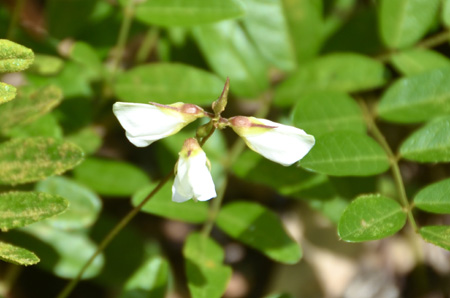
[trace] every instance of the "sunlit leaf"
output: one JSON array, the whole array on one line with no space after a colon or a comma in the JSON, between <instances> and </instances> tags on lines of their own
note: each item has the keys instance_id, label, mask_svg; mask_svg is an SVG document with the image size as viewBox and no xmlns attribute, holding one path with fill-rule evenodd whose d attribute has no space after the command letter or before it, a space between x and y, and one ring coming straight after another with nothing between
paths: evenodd
<instances>
[{"instance_id":1,"label":"sunlit leaf","mask_svg":"<svg viewBox=\"0 0 450 298\"><path fill-rule=\"evenodd\" d=\"M449 68L435 69L412 76L400 79L390 86L383 95L378 106L378 112L381 118L392 122L407 123L413 123L425 121L433 118L437 116L450 113L450 66Z\"/></svg>"},{"instance_id":2,"label":"sunlit leaf","mask_svg":"<svg viewBox=\"0 0 450 298\"><path fill-rule=\"evenodd\" d=\"M208 203L204 202L195 202L191 200L181 203L174 202L171 200L172 196L171 183L166 183L161 190L156 193L143 207L141 211L176 220L194 223L200 223L206 221L208 214ZM133 205L136 206L158 185L155 182L154 184L143 187L133 195L132 200Z\"/></svg>"},{"instance_id":3,"label":"sunlit leaf","mask_svg":"<svg viewBox=\"0 0 450 298\"><path fill-rule=\"evenodd\" d=\"M276 214L259 204L245 201L240 201L226 204L220 211L217 220L217 226L230 236L260 251L270 258L276 261L288 264L293 264L298 262L302 255L301 247L287 234L282 224Z\"/></svg>"},{"instance_id":4,"label":"sunlit leaf","mask_svg":"<svg viewBox=\"0 0 450 298\"><path fill-rule=\"evenodd\" d=\"M225 81L220 79L215 75L188 65L178 64L155 63L136 67L121 74L117 79L115 86L115 91L118 97L123 101L147 103L153 101L164 104L169 104L181 101L196 104L209 104L213 101L218 98L223 88Z\"/></svg>"},{"instance_id":5,"label":"sunlit leaf","mask_svg":"<svg viewBox=\"0 0 450 298\"><path fill-rule=\"evenodd\" d=\"M0 228L3 232L13 228L23 227L36 222L41 221L47 218L58 214L67 209L69 202L62 197L58 195L40 192L34 192L14 191L0 194Z\"/></svg>"},{"instance_id":6,"label":"sunlit leaf","mask_svg":"<svg viewBox=\"0 0 450 298\"><path fill-rule=\"evenodd\" d=\"M441 11L442 13L442 21L446 27L450 27L450 1L448 0L443 0L442 2L442 6L443 6Z\"/></svg>"},{"instance_id":7,"label":"sunlit leaf","mask_svg":"<svg viewBox=\"0 0 450 298\"><path fill-rule=\"evenodd\" d=\"M0 73L5 72L16 72L24 70L28 68L33 62L34 58L34 54L32 50L6 39L0 39Z\"/></svg>"},{"instance_id":8,"label":"sunlit leaf","mask_svg":"<svg viewBox=\"0 0 450 298\"><path fill-rule=\"evenodd\" d=\"M60 58L55 56L39 54L37 54L36 53L34 62L30 68L29 71L43 76L47 76L54 75L61 71L64 65L64 61Z\"/></svg>"},{"instance_id":9,"label":"sunlit leaf","mask_svg":"<svg viewBox=\"0 0 450 298\"><path fill-rule=\"evenodd\" d=\"M38 191L60 196L68 200L69 202L69 208L63 214L45 221L49 224L57 228L66 229L78 229L91 226L95 221L101 209L101 200L95 193L83 186L70 179L63 177L51 177L43 181L40 181L35 187L36 191Z\"/></svg>"},{"instance_id":10,"label":"sunlit leaf","mask_svg":"<svg viewBox=\"0 0 450 298\"><path fill-rule=\"evenodd\" d=\"M282 106L288 106L298 101L300 97L313 91L328 91L351 92L368 90L376 88L385 84L387 79L387 72L382 63L361 55L350 53L338 53L327 55L314 60L304 65L291 76L277 87L275 97L275 104Z\"/></svg>"},{"instance_id":11,"label":"sunlit leaf","mask_svg":"<svg viewBox=\"0 0 450 298\"><path fill-rule=\"evenodd\" d=\"M150 1L145 1L137 3L135 10L136 18L141 22L152 25L169 26L187 26L217 22L221 20L239 17L245 13L243 4L237 0L185 0L181 1L175 0L154 0ZM120 3L124 6L128 5L128 0L120 0Z\"/></svg>"},{"instance_id":12,"label":"sunlit leaf","mask_svg":"<svg viewBox=\"0 0 450 298\"><path fill-rule=\"evenodd\" d=\"M37 264L40 260L34 253L30 251L23 248L12 245L4 242L0 242L0 260L11 263L17 265L25 265L23 266L33 265Z\"/></svg>"},{"instance_id":13,"label":"sunlit leaf","mask_svg":"<svg viewBox=\"0 0 450 298\"><path fill-rule=\"evenodd\" d=\"M289 34L289 29L283 14L283 10L281 0L270 1L260 0L244 0L248 12L243 20L244 28L246 28L250 37L255 43L258 49L267 60L278 68L287 71L293 70L296 66L296 60L294 51ZM302 45L311 45L303 40ZM312 25L308 28L314 28ZM270 18L266 17L270 14ZM302 15L308 15L307 13Z\"/></svg>"},{"instance_id":14,"label":"sunlit leaf","mask_svg":"<svg viewBox=\"0 0 450 298\"><path fill-rule=\"evenodd\" d=\"M6 136L18 138L19 137L23 138L30 137L36 137L40 136L53 138L56 139L63 139L63 131L56 118L54 114L48 113L41 117L29 123L16 125L5 132Z\"/></svg>"},{"instance_id":15,"label":"sunlit leaf","mask_svg":"<svg viewBox=\"0 0 450 298\"><path fill-rule=\"evenodd\" d=\"M125 162L110 160L95 158L88 158L78 167L74 169L74 176L76 180L87 186L101 195L114 196L131 196L136 191L149 183L149 179L145 172L133 165Z\"/></svg>"},{"instance_id":16,"label":"sunlit leaf","mask_svg":"<svg viewBox=\"0 0 450 298\"><path fill-rule=\"evenodd\" d=\"M422 238L428 242L441 247L447 250L450 250L450 226L426 226L422 227L419 231Z\"/></svg>"},{"instance_id":17,"label":"sunlit leaf","mask_svg":"<svg viewBox=\"0 0 450 298\"><path fill-rule=\"evenodd\" d=\"M386 45L391 48L404 48L412 45L423 37L429 29L433 21L437 14L440 2L439 0L430 0L426 1L418 0L403 0L399 1L385 0L381 0L379 6L379 17L380 33L383 40Z\"/></svg>"},{"instance_id":18,"label":"sunlit leaf","mask_svg":"<svg viewBox=\"0 0 450 298\"><path fill-rule=\"evenodd\" d=\"M49 138L36 137L34 138L23 138L16 139L0 144L0 184L9 184L13 185L37 181L53 175L59 175L79 164L83 159L83 152L79 147L69 142L65 142Z\"/></svg>"},{"instance_id":19,"label":"sunlit leaf","mask_svg":"<svg viewBox=\"0 0 450 298\"><path fill-rule=\"evenodd\" d=\"M17 89L13 86L2 82L0 82L0 104L2 104L14 99L17 93Z\"/></svg>"},{"instance_id":20,"label":"sunlit leaf","mask_svg":"<svg viewBox=\"0 0 450 298\"><path fill-rule=\"evenodd\" d=\"M232 271L230 267L223 265L224 253L222 247L218 245L215 241L198 233L193 233L188 236L183 249L183 253L185 258L185 269L188 281L189 290L193 298L217 298L222 297L228 282L231 276Z\"/></svg>"},{"instance_id":21,"label":"sunlit leaf","mask_svg":"<svg viewBox=\"0 0 450 298\"><path fill-rule=\"evenodd\" d=\"M260 94L268 87L267 66L264 59L248 38L244 31L237 22L231 21L226 21L215 24L199 26L193 28L193 34L196 41L206 60L212 69L223 79L229 76L231 85L230 92L245 97L254 97Z\"/></svg>"},{"instance_id":22,"label":"sunlit leaf","mask_svg":"<svg viewBox=\"0 0 450 298\"><path fill-rule=\"evenodd\" d=\"M315 136L334 131L352 131L361 133L365 133L366 128L361 110L356 101L345 93L325 91L326 92L315 92L301 98L294 107L292 113L293 124L298 127Z\"/></svg>"},{"instance_id":23,"label":"sunlit leaf","mask_svg":"<svg viewBox=\"0 0 450 298\"><path fill-rule=\"evenodd\" d=\"M380 145L371 138L365 135L354 132L343 132L339 131L321 135L316 138L316 144L308 154L300 161L300 165L305 168L329 175L342 176L366 176L373 175L385 172L389 167L389 161L386 154Z\"/></svg>"},{"instance_id":24,"label":"sunlit leaf","mask_svg":"<svg viewBox=\"0 0 450 298\"><path fill-rule=\"evenodd\" d=\"M425 211L435 213L450 214L450 179L446 179L427 186L419 191L414 198L414 206Z\"/></svg>"},{"instance_id":25,"label":"sunlit leaf","mask_svg":"<svg viewBox=\"0 0 450 298\"><path fill-rule=\"evenodd\" d=\"M163 257L151 257L145 261L135 273L129 278L124 287L124 292L118 297L123 298L134 298L143 297L162 298L166 297L167 286L169 275L169 264Z\"/></svg>"},{"instance_id":26,"label":"sunlit leaf","mask_svg":"<svg viewBox=\"0 0 450 298\"><path fill-rule=\"evenodd\" d=\"M0 124L0 132L4 132L20 124L25 124L30 123L55 108L62 100L62 94L60 89L54 86L48 86L32 91L27 90L27 91L22 90L16 99L10 102L0 105Z\"/></svg>"},{"instance_id":27,"label":"sunlit leaf","mask_svg":"<svg viewBox=\"0 0 450 298\"><path fill-rule=\"evenodd\" d=\"M432 121L416 131L403 142L400 147L400 153L403 158L420 162L450 162L450 140L449 136L450 122L450 116L448 116Z\"/></svg>"},{"instance_id":28,"label":"sunlit leaf","mask_svg":"<svg viewBox=\"0 0 450 298\"><path fill-rule=\"evenodd\" d=\"M443 55L438 52L430 50L413 48L412 49L406 50L396 53L391 56L391 62L398 71L404 75L413 75L432 70L436 68L450 67L450 59Z\"/></svg>"},{"instance_id":29,"label":"sunlit leaf","mask_svg":"<svg viewBox=\"0 0 450 298\"><path fill-rule=\"evenodd\" d=\"M345 210L339 221L338 228L338 233L340 238L345 241L352 242L359 242L380 239L393 235L403 227L406 221L406 213L398 203L392 199L379 195L370 194L359 197L352 202Z\"/></svg>"}]
</instances>

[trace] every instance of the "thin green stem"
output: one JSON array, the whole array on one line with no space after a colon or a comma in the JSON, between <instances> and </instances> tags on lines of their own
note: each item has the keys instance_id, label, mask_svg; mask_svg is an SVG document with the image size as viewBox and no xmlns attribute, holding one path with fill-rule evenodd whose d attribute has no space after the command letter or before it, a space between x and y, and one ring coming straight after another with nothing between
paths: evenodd
<instances>
[{"instance_id":1,"label":"thin green stem","mask_svg":"<svg viewBox=\"0 0 450 298\"><path fill-rule=\"evenodd\" d=\"M24 7L25 0L17 0L15 4L11 18L6 36L6 39L13 40L15 31L20 17L20 13L22 12L23 5Z\"/></svg>"},{"instance_id":2,"label":"thin green stem","mask_svg":"<svg viewBox=\"0 0 450 298\"><path fill-rule=\"evenodd\" d=\"M383 149L386 153L389 159L391 167L392 174L398 193L400 202L406 210L408 217L410 225L417 234L418 228L412 213L412 209L407 197L403 180L400 169L398 163L398 159L393 152L386 140L384 136L376 125L374 120L366 104L362 99L359 102L363 112L366 122L368 126L369 130L377 142L381 145Z\"/></svg>"},{"instance_id":3,"label":"thin green stem","mask_svg":"<svg viewBox=\"0 0 450 298\"><path fill-rule=\"evenodd\" d=\"M160 30L156 27L151 27L147 32L144 38L136 56L135 62L138 64L141 64L146 61L146 60L151 52L151 51L155 46L158 39L159 31Z\"/></svg>"},{"instance_id":4,"label":"thin green stem","mask_svg":"<svg viewBox=\"0 0 450 298\"><path fill-rule=\"evenodd\" d=\"M99 245L96 251L81 269L76 277L70 281L57 297L58 298L63 298L67 297L72 291L81 279L84 273L94 260L109 244L117 235L136 215L149 200L171 179L174 174L173 170L166 177L162 179L154 189L146 196L142 202L131 210L104 238Z\"/></svg>"}]
</instances>

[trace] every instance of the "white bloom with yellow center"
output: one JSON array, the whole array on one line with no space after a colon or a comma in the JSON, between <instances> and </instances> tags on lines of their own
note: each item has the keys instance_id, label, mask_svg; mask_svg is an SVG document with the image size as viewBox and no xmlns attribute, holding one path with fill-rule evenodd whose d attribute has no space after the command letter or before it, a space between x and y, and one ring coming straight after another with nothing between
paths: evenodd
<instances>
[{"instance_id":1,"label":"white bloom with yellow center","mask_svg":"<svg viewBox=\"0 0 450 298\"><path fill-rule=\"evenodd\" d=\"M169 105L165 105L154 103L147 104L120 102L116 102L113 106L113 112L126 132L127 139L137 147L145 147L162 138L175 134L185 126L197 119L204 116L204 110L194 104L176 103Z\"/></svg>"},{"instance_id":2,"label":"white bloom with yellow center","mask_svg":"<svg viewBox=\"0 0 450 298\"><path fill-rule=\"evenodd\" d=\"M190 138L185 141L182 149L179 154L179 158L176 167L176 174L173 186L172 187L172 201L179 202L183 202L192 199L202 201L208 200L216 196L215 186L210 172L207 165L207 160L205 152L201 148L196 139Z\"/></svg>"},{"instance_id":3,"label":"white bloom with yellow center","mask_svg":"<svg viewBox=\"0 0 450 298\"><path fill-rule=\"evenodd\" d=\"M237 116L230 119L231 126L238 135L243 138L248 147L268 159L285 166L289 166L303 158L315 144L315 138L298 128L281 124L264 119L252 117Z\"/></svg>"}]
</instances>

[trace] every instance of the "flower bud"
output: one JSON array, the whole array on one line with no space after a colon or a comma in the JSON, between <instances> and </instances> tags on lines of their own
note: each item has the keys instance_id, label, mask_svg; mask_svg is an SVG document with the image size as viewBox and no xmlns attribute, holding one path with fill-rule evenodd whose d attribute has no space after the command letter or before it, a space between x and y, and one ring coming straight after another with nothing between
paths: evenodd
<instances>
[{"instance_id":1,"label":"flower bud","mask_svg":"<svg viewBox=\"0 0 450 298\"><path fill-rule=\"evenodd\" d=\"M306 133L302 130L294 127L281 124L267 120L251 117L237 116L230 119L231 126L238 135L243 138L248 147L268 159L288 167L303 158L315 144L315 140L313 136Z\"/></svg>"},{"instance_id":2,"label":"flower bud","mask_svg":"<svg viewBox=\"0 0 450 298\"><path fill-rule=\"evenodd\" d=\"M127 139L137 147L144 147L149 145L155 141L174 134L181 130L185 126L197 119L204 116L204 112L202 108L192 104L181 103L177 103L169 105L164 105L156 103L144 104L136 103L116 102L113 106L113 112L126 132Z\"/></svg>"},{"instance_id":3,"label":"flower bud","mask_svg":"<svg viewBox=\"0 0 450 298\"><path fill-rule=\"evenodd\" d=\"M208 200L216 196L215 186L208 168L206 155L195 138L190 138L185 141L182 149L179 154L179 158L176 167L176 174L173 186L172 187L172 201L179 202L183 202L191 199L202 201Z\"/></svg>"}]
</instances>

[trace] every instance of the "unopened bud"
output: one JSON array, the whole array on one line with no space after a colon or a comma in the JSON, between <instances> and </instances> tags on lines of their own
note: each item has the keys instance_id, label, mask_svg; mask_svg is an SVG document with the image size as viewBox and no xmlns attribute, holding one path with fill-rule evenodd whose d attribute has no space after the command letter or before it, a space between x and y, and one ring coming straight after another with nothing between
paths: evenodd
<instances>
[{"instance_id":1,"label":"unopened bud","mask_svg":"<svg viewBox=\"0 0 450 298\"><path fill-rule=\"evenodd\" d=\"M223 89L223 90L220 96L217 100L213 102L212 107L216 117L219 117L222 112L224 111L227 104L228 95L229 89L229 80L228 76Z\"/></svg>"}]
</instances>

